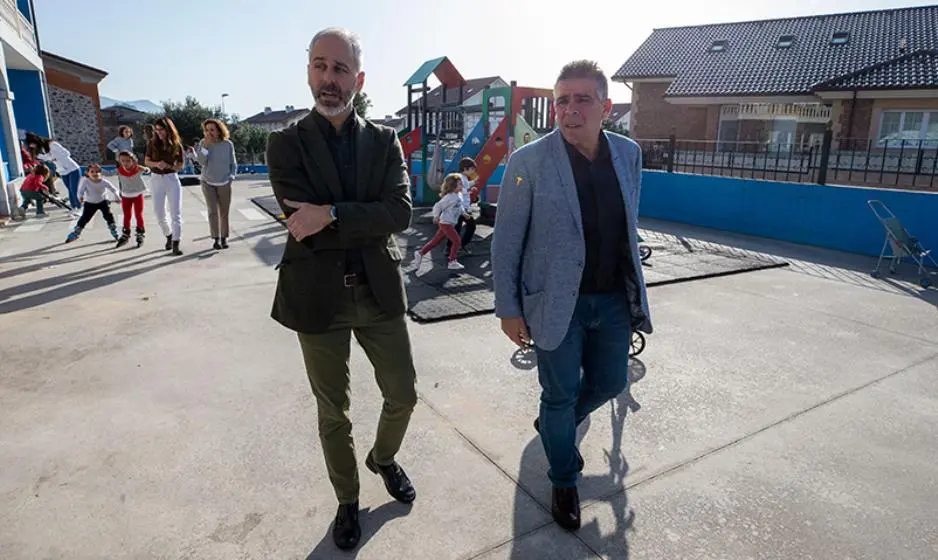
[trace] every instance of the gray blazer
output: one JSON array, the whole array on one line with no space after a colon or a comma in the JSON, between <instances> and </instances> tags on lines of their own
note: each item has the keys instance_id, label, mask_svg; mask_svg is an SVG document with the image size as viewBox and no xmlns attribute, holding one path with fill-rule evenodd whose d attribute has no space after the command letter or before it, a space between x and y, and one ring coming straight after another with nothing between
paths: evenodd
<instances>
[{"instance_id":1,"label":"gray blazer","mask_svg":"<svg viewBox=\"0 0 938 560\"><path fill-rule=\"evenodd\" d=\"M492 263L495 293L495 314L500 318L523 316L535 345L548 351L557 348L566 335L578 297L585 259L585 245L581 214L574 176L560 131L555 131L515 151L509 158L499 194L492 246ZM635 142L621 135L605 132L624 201L628 225L628 237L634 269L637 275L640 306L632 305L633 327L650 334L652 329L641 262L639 258L637 229L641 176L641 149Z\"/></svg>"}]
</instances>

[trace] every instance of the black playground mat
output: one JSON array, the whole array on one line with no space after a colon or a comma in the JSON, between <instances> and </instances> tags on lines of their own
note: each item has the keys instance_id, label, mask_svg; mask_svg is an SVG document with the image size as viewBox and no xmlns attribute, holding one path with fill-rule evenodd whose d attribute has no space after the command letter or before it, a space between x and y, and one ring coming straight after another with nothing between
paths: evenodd
<instances>
[{"instance_id":1,"label":"black playground mat","mask_svg":"<svg viewBox=\"0 0 938 560\"><path fill-rule=\"evenodd\" d=\"M466 268L455 272L446 267L445 243L426 256L418 271L411 265L415 252L437 232L428 208L415 208L411 227L394 237L404 256L403 266L409 308L407 313L417 322L433 322L494 313L494 298L490 254L491 226L479 223L469 254L461 253L458 261ZM645 242L654 251L643 268L647 287L651 287L787 266L786 262L769 259L762 255L711 244L691 242L671 236L642 231ZM253 197L252 202L281 223L286 222L273 195Z\"/></svg>"},{"instance_id":2,"label":"black playground mat","mask_svg":"<svg viewBox=\"0 0 938 560\"><path fill-rule=\"evenodd\" d=\"M273 194L269 195L264 195L250 198L251 202L258 206L262 210L281 223L285 223L285 217Z\"/></svg>"}]
</instances>

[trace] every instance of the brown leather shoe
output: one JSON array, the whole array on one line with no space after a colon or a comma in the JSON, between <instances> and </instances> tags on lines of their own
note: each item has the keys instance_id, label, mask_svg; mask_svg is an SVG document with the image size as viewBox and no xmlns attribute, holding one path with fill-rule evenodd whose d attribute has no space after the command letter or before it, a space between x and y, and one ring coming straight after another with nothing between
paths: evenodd
<instances>
[{"instance_id":1,"label":"brown leather shoe","mask_svg":"<svg viewBox=\"0 0 938 560\"><path fill-rule=\"evenodd\" d=\"M563 528L571 531L579 529L581 525L580 506L577 487L570 487L568 488L554 488L552 499L552 514L556 522Z\"/></svg>"}]
</instances>

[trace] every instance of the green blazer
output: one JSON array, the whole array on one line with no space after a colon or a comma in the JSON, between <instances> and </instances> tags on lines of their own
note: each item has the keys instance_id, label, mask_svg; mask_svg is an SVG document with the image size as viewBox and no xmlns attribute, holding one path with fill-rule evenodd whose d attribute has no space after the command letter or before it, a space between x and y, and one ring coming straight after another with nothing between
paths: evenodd
<instances>
[{"instance_id":1,"label":"green blazer","mask_svg":"<svg viewBox=\"0 0 938 560\"><path fill-rule=\"evenodd\" d=\"M295 210L284 205L283 200L335 205L338 220L324 230L299 242L289 234L278 269L278 281L271 317L293 331L315 334L328 330L344 289L345 249L360 246L368 283L379 305L390 316L398 316L406 312L406 297L401 266L402 255L391 235L409 228L412 212L408 174L400 143L393 129L372 123L356 115L356 196L350 200L345 197L325 138L311 114L296 125L270 134L267 147L267 162L274 195L287 218Z\"/></svg>"}]
</instances>

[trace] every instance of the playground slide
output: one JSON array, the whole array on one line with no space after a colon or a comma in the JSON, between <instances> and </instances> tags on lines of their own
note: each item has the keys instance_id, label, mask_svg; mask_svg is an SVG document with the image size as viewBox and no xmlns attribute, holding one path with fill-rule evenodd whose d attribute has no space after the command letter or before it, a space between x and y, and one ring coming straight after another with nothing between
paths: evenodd
<instances>
[{"instance_id":1,"label":"playground slide","mask_svg":"<svg viewBox=\"0 0 938 560\"><path fill-rule=\"evenodd\" d=\"M518 115L515 126L515 148L519 148L537 139L539 135L530 124L527 123L521 115ZM525 139L525 135L528 135L527 139Z\"/></svg>"},{"instance_id":2,"label":"playground slide","mask_svg":"<svg viewBox=\"0 0 938 560\"><path fill-rule=\"evenodd\" d=\"M398 135L401 143L405 160L413 153L421 148L422 140L422 127L418 127L410 131L403 131Z\"/></svg>"},{"instance_id":3,"label":"playground slide","mask_svg":"<svg viewBox=\"0 0 938 560\"><path fill-rule=\"evenodd\" d=\"M455 154L451 160L445 171L446 174L459 172L459 162L462 158L467 157L476 158L483 146L484 138L484 121L480 119L467 137L464 143Z\"/></svg>"},{"instance_id":4,"label":"playground slide","mask_svg":"<svg viewBox=\"0 0 938 560\"><path fill-rule=\"evenodd\" d=\"M477 164L477 173L476 186L477 184L483 193L489 180L496 169L508 153L507 130L508 122L507 118L503 118L498 127L493 131L488 140L484 145L475 159ZM484 194L480 194L484 198Z\"/></svg>"}]
</instances>

